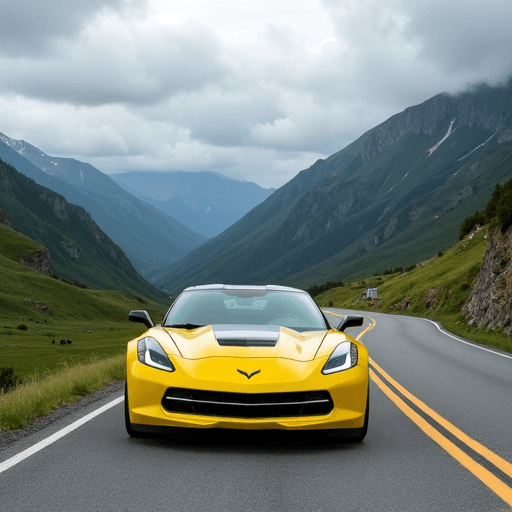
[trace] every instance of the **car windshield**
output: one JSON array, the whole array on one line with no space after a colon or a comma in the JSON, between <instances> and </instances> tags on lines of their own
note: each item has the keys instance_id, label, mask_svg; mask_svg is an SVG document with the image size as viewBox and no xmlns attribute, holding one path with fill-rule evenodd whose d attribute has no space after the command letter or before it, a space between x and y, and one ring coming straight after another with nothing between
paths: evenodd
<instances>
[{"instance_id":1,"label":"car windshield","mask_svg":"<svg viewBox=\"0 0 512 512\"><path fill-rule=\"evenodd\" d=\"M200 326L220 324L225 325L256 325L285 326L301 332L328 329L323 316L315 303L307 293L288 291L238 289L216 289L214 290L187 290L180 295L169 311L164 322L164 327L177 327L192 328Z\"/></svg>"}]
</instances>

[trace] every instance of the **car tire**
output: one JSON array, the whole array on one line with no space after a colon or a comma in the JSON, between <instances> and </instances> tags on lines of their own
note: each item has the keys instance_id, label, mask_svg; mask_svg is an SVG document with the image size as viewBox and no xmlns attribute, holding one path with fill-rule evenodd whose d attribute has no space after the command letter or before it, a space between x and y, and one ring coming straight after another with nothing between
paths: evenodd
<instances>
[{"instance_id":1,"label":"car tire","mask_svg":"<svg viewBox=\"0 0 512 512\"><path fill-rule=\"evenodd\" d=\"M369 392L368 390L366 409L364 422L363 427L356 429L352 429L352 431L348 437L348 441L354 443L358 443L363 441L367 434L369 421L369 413L370 403Z\"/></svg>"},{"instance_id":2,"label":"car tire","mask_svg":"<svg viewBox=\"0 0 512 512\"><path fill-rule=\"evenodd\" d=\"M363 441L367 434L369 422L370 402L369 390L368 388L367 400L364 423L362 427L358 428L348 429L340 429L328 431L327 436L332 439L351 443L359 443Z\"/></svg>"},{"instance_id":3,"label":"car tire","mask_svg":"<svg viewBox=\"0 0 512 512\"><path fill-rule=\"evenodd\" d=\"M129 436L136 438L144 437L144 434L133 429L133 425L130 420L129 411L128 398L127 387L127 383L125 383L124 400L124 405L125 425L126 431Z\"/></svg>"}]
</instances>

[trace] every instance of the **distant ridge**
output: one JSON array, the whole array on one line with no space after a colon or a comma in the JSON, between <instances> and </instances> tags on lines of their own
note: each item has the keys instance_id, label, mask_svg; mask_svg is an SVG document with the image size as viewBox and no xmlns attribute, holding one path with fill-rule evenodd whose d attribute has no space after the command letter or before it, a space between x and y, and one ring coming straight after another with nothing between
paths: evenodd
<instances>
[{"instance_id":1,"label":"distant ridge","mask_svg":"<svg viewBox=\"0 0 512 512\"><path fill-rule=\"evenodd\" d=\"M138 271L144 275L152 269L179 259L193 249L206 241L205 237L193 231L161 211L133 196L106 175L89 164L68 158L51 157L25 141L17 141L0 133L0 158L14 166L18 170L38 183L64 196L69 202L83 207L114 242L120 246Z\"/></svg>"},{"instance_id":2,"label":"distant ridge","mask_svg":"<svg viewBox=\"0 0 512 512\"><path fill-rule=\"evenodd\" d=\"M235 180L219 173L207 171L191 172L149 172L134 171L125 173L113 174L111 178L135 196L147 202L176 219L191 229L210 238L216 236L226 229L273 193L275 189L265 189L252 182Z\"/></svg>"},{"instance_id":3,"label":"distant ridge","mask_svg":"<svg viewBox=\"0 0 512 512\"><path fill-rule=\"evenodd\" d=\"M421 104L409 108L370 130L344 149L304 170L223 233L192 252L186 258L150 273L155 284L177 291L190 284L221 282L242 283L280 283L306 287L312 284L371 275L396 266L407 266L455 243L462 220L487 202L496 183L512 177L512 81L501 87L478 85L459 95L439 94Z\"/></svg>"}]
</instances>

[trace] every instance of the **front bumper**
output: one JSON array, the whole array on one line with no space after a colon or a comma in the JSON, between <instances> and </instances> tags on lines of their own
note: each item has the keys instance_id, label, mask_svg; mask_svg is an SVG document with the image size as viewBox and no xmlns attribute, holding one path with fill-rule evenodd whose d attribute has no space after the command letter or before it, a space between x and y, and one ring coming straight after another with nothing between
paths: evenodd
<instances>
[{"instance_id":1,"label":"front bumper","mask_svg":"<svg viewBox=\"0 0 512 512\"><path fill-rule=\"evenodd\" d=\"M368 386L368 370L367 361L363 360L354 368L325 376L320 372L328 358L322 358L304 363L282 358L233 358L217 357L192 360L172 358L176 371L171 373L150 367L138 362L135 350L129 346L126 363L128 399L130 420L136 430L138 426L245 429L276 429L293 430L359 428L363 426L366 409ZM234 417L227 415L219 416L186 412L169 412L162 404L165 395L169 388L175 388L213 392L223 392L229 395L250 394L268 394L327 391L331 398L333 406L328 414L300 415L285 417ZM249 379L237 370L241 370L249 374L257 369L261 371Z\"/></svg>"}]
</instances>

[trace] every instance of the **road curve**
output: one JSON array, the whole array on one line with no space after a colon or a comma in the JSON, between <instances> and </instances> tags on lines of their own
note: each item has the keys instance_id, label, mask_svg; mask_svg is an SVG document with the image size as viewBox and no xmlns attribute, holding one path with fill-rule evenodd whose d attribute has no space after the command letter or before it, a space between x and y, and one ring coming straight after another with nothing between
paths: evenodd
<instances>
[{"instance_id":1,"label":"road curve","mask_svg":"<svg viewBox=\"0 0 512 512\"><path fill-rule=\"evenodd\" d=\"M502 511L512 509L512 473L507 474L512 457L512 357L482 350L442 333L434 323L410 317L371 314L362 329L348 330L354 336L366 331L360 340L368 346L372 362L370 433L360 445L327 443L316 432L296 436L281 432L199 432L171 439L130 439L124 431L122 404L113 406L41 450L0 473L1 509L8 511L28 510L49 511L63 510L290 511ZM76 413L32 436L23 439L0 453L0 464L78 419ZM85 409L79 416L84 416L120 396L116 394ZM330 308L337 316L345 312Z\"/></svg>"}]
</instances>

